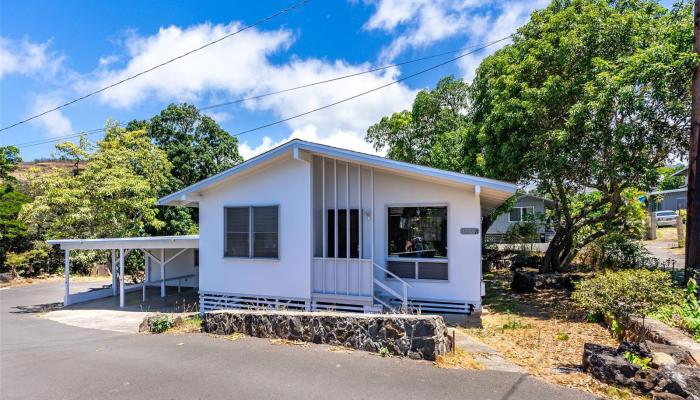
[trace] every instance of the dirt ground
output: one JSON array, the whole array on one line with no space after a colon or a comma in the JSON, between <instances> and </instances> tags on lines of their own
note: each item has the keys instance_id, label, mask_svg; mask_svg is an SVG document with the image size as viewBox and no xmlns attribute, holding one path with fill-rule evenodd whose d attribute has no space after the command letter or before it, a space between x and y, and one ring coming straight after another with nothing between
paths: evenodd
<instances>
[{"instance_id":1,"label":"dirt ground","mask_svg":"<svg viewBox=\"0 0 700 400\"><path fill-rule=\"evenodd\" d=\"M596 395L614 399L643 399L647 397L634 394L626 389L621 389L600 382L580 369L584 343L588 342L615 347L619 344L602 324L586 322L584 313L578 310L569 298L568 292L561 290L546 290L531 294L517 294L509 289L511 275L510 270L485 274L484 279L488 285L480 327L464 328L463 332L474 337L497 350L506 358L525 369L531 374L549 382L591 392Z\"/></svg>"}]
</instances>

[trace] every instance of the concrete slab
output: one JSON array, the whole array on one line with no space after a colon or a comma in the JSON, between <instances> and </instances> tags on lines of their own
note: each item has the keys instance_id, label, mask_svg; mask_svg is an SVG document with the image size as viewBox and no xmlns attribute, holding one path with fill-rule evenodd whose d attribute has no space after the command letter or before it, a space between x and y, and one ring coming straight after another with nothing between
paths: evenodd
<instances>
[{"instance_id":1,"label":"concrete slab","mask_svg":"<svg viewBox=\"0 0 700 400\"><path fill-rule=\"evenodd\" d=\"M454 331L456 345L471 355L475 360L484 366L486 370L508 372L526 373L525 369L513 363L505 358L496 350L472 337L465 334L458 330L450 329L450 334Z\"/></svg>"},{"instance_id":2,"label":"concrete slab","mask_svg":"<svg viewBox=\"0 0 700 400\"><path fill-rule=\"evenodd\" d=\"M138 329L140 324L149 313L147 312L122 311L90 309L65 309L48 312L40 317L68 325L82 328L103 330L126 333L138 333Z\"/></svg>"}]
</instances>

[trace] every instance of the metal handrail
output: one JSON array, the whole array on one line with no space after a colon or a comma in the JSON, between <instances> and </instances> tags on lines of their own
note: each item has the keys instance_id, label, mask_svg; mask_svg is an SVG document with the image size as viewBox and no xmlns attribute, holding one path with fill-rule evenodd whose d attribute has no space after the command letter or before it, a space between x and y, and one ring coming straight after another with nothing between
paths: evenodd
<instances>
[{"instance_id":1,"label":"metal handrail","mask_svg":"<svg viewBox=\"0 0 700 400\"><path fill-rule=\"evenodd\" d=\"M399 277L395 274L374 262L373 263L374 267L378 268L402 283L403 287L403 296L396 296L401 297L403 309L406 310L408 309L408 287L413 287L409 283ZM384 288L386 288L386 286L382 284L378 280L374 279L374 282L378 284ZM397 295L397 292L392 294Z\"/></svg>"}]
</instances>

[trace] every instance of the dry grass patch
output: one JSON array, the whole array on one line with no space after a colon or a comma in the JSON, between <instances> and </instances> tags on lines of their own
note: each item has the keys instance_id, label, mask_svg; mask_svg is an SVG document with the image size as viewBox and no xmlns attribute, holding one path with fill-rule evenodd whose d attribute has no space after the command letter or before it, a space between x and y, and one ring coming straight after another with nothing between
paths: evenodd
<instances>
[{"instance_id":1,"label":"dry grass patch","mask_svg":"<svg viewBox=\"0 0 700 400\"><path fill-rule=\"evenodd\" d=\"M456 346L455 352L450 352L442 356L437 356L435 364L438 368L444 368L449 369L456 368L463 369L482 370L486 368L482 364L475 360L471 354Z\"/></svg>"},{"instance_id":2,"label":"dry grass patch","mask_svg":"<svg viewBox=\"0 0 700 400\"><path fill-rule=\"evenodd\" d=\"M303 347L310 347L310 345L308 342L298 341L286 339L270 339L270 343L276 345L300 346Z\"/></svg>"},{"instance_id":3,"label":"dry grass patch","mask_svg":"<svg viewBox=\"0 0 700 400\"><path fill-rule=\"evenodd\" d=\"M530 294L516 294L509 289L511 274L509 270L484 275L488 286L484 306L485 310L481 317L482 327L461 329L463 332L476 338L497 350L505 357L514 363L524 368L531 374L549 382L582 390L601 396L616 399L643 399L648 398L600 382L580 369L583 347L586 342L615 347L619 344L601 324L585 322L585 315L576 308L565 290L546 290Z\"/></svg>"},{"instance_id":4,"label":"dry grass patch","mask_svg":"<svg viewBox=\"0 0 700 400\"><path fill-rule=\"evenodd\" d=\"M181 323L175 324L168 329L165 333L173 334L196 333L200 333L203 320L201 316L195 314L195 316L184 318Z\"/></svg>"}]
</instances>

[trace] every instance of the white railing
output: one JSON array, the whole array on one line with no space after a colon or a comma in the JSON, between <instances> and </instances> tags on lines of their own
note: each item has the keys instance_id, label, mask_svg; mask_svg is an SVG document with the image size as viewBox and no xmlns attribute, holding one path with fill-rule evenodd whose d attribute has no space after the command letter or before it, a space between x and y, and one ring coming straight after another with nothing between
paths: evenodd
<instances>
[{"instance_id":1,"label":"white railing","mask_svg":"<svg viewBox=\"0 0 700 400\"><path fill-rule=\"evenodd\" d=\"M316 294L373 297L373 274L372 267L373 261L369 259L345 258L331 258L315 257L312 261L312 291Z\"/></svg>"},{"instance_id":2,"label":"white railing","mask_svg":"<svg viewBox=\"0 0 700 400\"><path fill-rule=\"evenodd\" d=\"M400 294L395 290L390 287L383 282L373 277L374 284L378 286L388 293L401 300L403 310L405 313L408 309L408 288L412 286L407 282L390 271L374 262L373 261L373 266L383 272L390 276L402 284L402 294ZM375 301L376 301L388 308L393 308L378 297L374 296Z\"/></svg>"}]
</instances>

